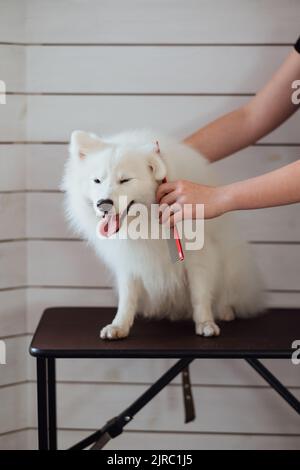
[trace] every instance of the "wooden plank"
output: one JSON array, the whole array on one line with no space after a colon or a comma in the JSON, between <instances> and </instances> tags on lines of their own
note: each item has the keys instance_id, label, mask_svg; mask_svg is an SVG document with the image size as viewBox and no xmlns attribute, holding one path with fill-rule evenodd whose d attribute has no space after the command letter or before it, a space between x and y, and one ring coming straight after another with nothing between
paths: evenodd
<instances>
[{"instance_id":1,"label":"wooden plank","mask_svg":"<svg viewBox=\"0 0 300 470\"><path fill-rule=\"evenodd\" d=\"M130 449L141 450L171 450L175 448L178 450L260 450L295 450L299 449L300 443L300 437L296 436L248 435L238 434L234 435L213 433L214 434L196 433L173 433L161 432L157 433L144 430L143 431L131 432L126 431L115 439L111 440L105 447L106 450L126 450ZM77 430L68 430L58 429L58 436L59 448L66 449L87 436L93 431ZM37 433L32 431L31 443L33 449L37 442Z\"/></svg>"},{"instance_id":2,"label":"wooden plank","mask_svg":"<svg viewBox=\"0 0 300 470\"><path fill-rule=\"evenodd\" d=\"M25 16L26 2L17 0L1 0L0 30L0 42L21 42L25 41Z\"/></svg>"},{"instance_id":3,"label":"wooden plank","mask_svg":"<svg viewBox=\"0 0 300 470\"><path fill-rule=\"evenodd\" d=\"M269 305L278 307L279 308L299 308L300 304L300 292L288 292L277 291L279 292L273 291L275 292L269 292L268 295L268 299Z\"/></svg>"},{"instance_id":4,"label":"wooden plank","mask_svg":"<svg viewBox=\"0 0 300 470\"><path fill-rule=\"evenodd\" d=\"M2 405L1 410L0 430L0 434L12 431L17 429L24 428L28 426L28 400L29 384L19 384L0 388L0 401Z\"/></svg>"},{"instance_id":5,"label":"wooden plank","mask_svg":"<svg viewBox=\"0 0 300 470\"><path fill-rule=\"evenodd\" d=\"M26 106L26 97L24 96L8 95L6 98L6 105L0 105L0 142L4 142L25 141L25 118L27 109Z\"/></svg>"},{"instance_id":6,"label":"wooden plank","mask_svg":"<svg viewBox=\"0 0 300 470\"><path fill-rule=\"evenodd\" d=\"M274 242L287 242L292 241L298 242L300 239L300 223L298 223L300 208L300 204L292 205L294 206L265 209L254 211L241 211L235 215L238 222L238 226L246 239L253 242L269 241Z\"/></svg>"},{"instance_id":7,"label":"wooden plank","mask_svg":"<svg viewBox=\"0 0 300 470\"><path fill-rule=\"evenodd\" d=\"M8 239L23 238L25 237L26 221L26 195L23 193L0 193L0 218L1 222L0 229L0 239Z\"/></svg>"},{"instance_id":8,"label":"wooden plank","mask_svg":"<svg viewBox=\"0 0 300 470\"><path fill-rule=\"evenodd\" d=\"M27 362L29 342L29 336L19 336L21 337L8 338L4 338L5 343L6 347L6 365L1 365L0 383L0 387L18 382L25 381L28 379L27 372ZM2 327L1 329L1 338L2 336Z\"/></svg>"},{"instance_id":9,"label":"wooden plank","mask_svg":"<svg viewBox=\"0 0 300 470\"><path fill-rule=\"evenodd\" d=\"M23 430L5 434L0 435L0 449L5 450L11 450L13 451L18 450L22 450L37 449L37 443L32 436L33 432L30 430Z\"/></svg>"},{"instance_id":10,"label":"wooden plank","mask_svg":"<svg viewBox=\"0 0 300 470\"><path fill-rule=\"evenodd\" d=\"M24 190L26 185L26 157L27 149L25 145L6 145L2 144L0 147L0 191L17 191Z\"/></svg>"},{"instance_id":11,"label":"wooden plank","mask_svg":"<svg viewBox=\"0 0 300 470\"><path fill-rule=\"evenodd\" d=\"M29 241L28 246L28 278L29 285L68 286L98 286L107 287L111 286L111 277L107 270L97 258L91 247L86 247L85 242L75 241L39 241ZM274 244L262 244L253 246L253 252L261 268L267 289L278 290L299 290L300 265L300 251L298 245L288 244ZM42 258L39 253L43 253Z\"/></svg>"},{"instance_id":12,"label":"wooden plank","mask_svg":"<svg viewBox=\"0 0 300 470\"><path fill-rule=\"evenodd\" d=\"M24 286L26 283L26 255L25 242L9 242L7 243L0 243L0 289L7 288L18 286Z\"/></svg>"},{"instance_id":13,"label":"wooden plank","mask_svg":"<svg viewBox=\"0 0 300 470\"><path fill-rule=\"evenodd\" d=\"M74 234L68 225L64 212L63 201L63 194L59 193L29 193L27 196L27 202L28 238L74 238Z\"/></svg>"},{"instance_id":14,"label":"wooden plank","mask_svg":"<svg viewBox=\"0 0 300 470\"><path fill-rule=\"evenodd\" d=\"M258 263L261 269L267 288L275 290L285 289L290 290L299 290L300 268L300 254L299 245L266 245L262 244L260 245L255 245L253 250Z\"/></svg>"},{"instance_id":15,"label":"wooden plank","mask_svg":"<svg viewBox=\"0 0 300 470\"><path fill-rule=\"evenodd\" d=\"M73 46L57 47L29 46L26 51L28 76L26 92L105 93L221 93L255 93L265 84L287 56L291 49L290 46L247 46L243 47L233 46L167 47L145 47L103 46L95 47ZM25 91L21 83L18 91ZM59 73L53 73L53 69L59 70Z\"/></svg>"},{"instance_id":16,"label":"wooden plank","mask_svg":"<svg viewBox=\"0 0 300 470\"><path fill-rule=\"evenodd\" d=\"M24 91L26 86L25 79L26 75L25 64L25 50L24 46L16 46L0 45L0 74L1 80L5 82L7 92Z\"/></svg>"},{"instance_id":17,"label":"wooden plank","mask_svg":"<svg viewBox=\"0 0 300 470\"><path fill-rule=\"evenodd\" d=\"M74 285L79 286L95 286L110 287L112 283L111 276L92 250L86 246L85 242L43 241L29 241L27 246L28 252L28 284L42 286L70 286ZM39 255L43 252L43 256Z\"/></svg>"},{"instance_id":18,"label":"wooden plank","mask_svg":"<svg viewBox=\"0 0 300 470\"><path fill-rule=\"evenodd\" d=\"M0 336L7 336L19 334L22 334L27 331L26 324L26 292L24 288L23 289L0 291Z\"/></svg>"},{"instance_id":19,"label":"wooden plank","mask_svg":"<svg viewBox=\"0 0 300 470\"><path fill-rule=\"evenodd\" d=\"M256 2L241 2L237 0L227 0L222 2L203 0L190 0L183 2L179 0L168 2L129 0L125 2L118 0L100 2L93 0L86 2L75 2L71 0L51 1L28 0L27 5L27 41L41 43L171 43L251 43L294 42L299 34L298 0L288 0L283 3L279 0L262 0L258 6Z\"/></svg>"},{"instance_id":20,"label":"wooden plank","mask_svg":"<svg viewBox=\"0 0 300 470\"><path fill-rule=\"evenodd\" d=\"M186 431L224 433L249 433L286 434L299 433L299 420L297 414L273 390L266 388L224 387L194 387L194 397L199 419L186 425L184 423L182 401L182 390L180 384L166 387L150 404L142 410L126 428L134 431L142 429L161 431ZM112 385L80 384L58 384L58 427L77 428L98 428L113 416L120 412L131 403L145 390L145 386L131 384L119 386ZM35 384L31 384L31 399L35 404ZM300 389L293 389L294 394L300 398ZM33 427L35 421L32 415Z\"/></svg>"},{"instance_id":21,"label":"wooden plank","mask_svg":"<svg viewBox=\"0 0 300 470\"><path fill-rule=\"evenodd\" d=\"M40 191L48 190L53 191L58 191L62 178L64 165L68 155L68 145L41 144L31 145L29 144L21 146L28 148L27 157L27 187L29 190Z\"/></svg>"},{"instance_id":22,"label":"wooden plank","mask_svg":"<svg viewBox=\"0 0 300 470\"><path fill-rule=\"evenodd\" d=\"M125 122L127 129L149 127L174 135L180 139L226 112L246 103L248 97L211 96L60 96L27 96L28 107L27 140L43 142L51 141L55 142L68 141L71 133L75 129L83 129L102 134L123 131ZM283 125L261 141L265 143L300 143L299 132L298 116L294 115ZM0 136L3 140L4 131Z\"/></svg>"}]
</instances>

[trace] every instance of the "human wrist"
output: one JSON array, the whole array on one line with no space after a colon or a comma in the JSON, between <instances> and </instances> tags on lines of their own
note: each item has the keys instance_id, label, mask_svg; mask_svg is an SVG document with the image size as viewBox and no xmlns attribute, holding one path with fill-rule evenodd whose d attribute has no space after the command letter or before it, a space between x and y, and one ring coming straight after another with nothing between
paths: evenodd
<instances>
[{"instance_id":1,"label":"human wrist","mask_svg":"<svg viewBox=\"0 0 300 470\"><path fill-rule=\"evenodd\" d=\"M233 211L237 209L235 195L234 186L230 184L231 185L226 185L217 187L216 189L216 193L219 209L220 214L224 214L228 212Z\"/></svg>"}]
</instances>

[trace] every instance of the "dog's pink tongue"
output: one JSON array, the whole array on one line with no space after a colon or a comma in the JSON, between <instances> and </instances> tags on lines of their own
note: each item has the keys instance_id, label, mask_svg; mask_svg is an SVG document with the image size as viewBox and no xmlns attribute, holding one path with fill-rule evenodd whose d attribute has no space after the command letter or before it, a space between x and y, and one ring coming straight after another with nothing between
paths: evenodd
<instances>
[{"instance_id":1,"label":"dog's pink tongue","mask_svg":"<svg viewBox=\"0 0 300 470\"><path fill-rule=\"evenodd\" d=\"M102 236L109 237L118 231L120 227L119 226L119 215L117 214L113 214L111 215L107 215L100 224L99 226L99 230Z\"/></svg>"}]
</instances>

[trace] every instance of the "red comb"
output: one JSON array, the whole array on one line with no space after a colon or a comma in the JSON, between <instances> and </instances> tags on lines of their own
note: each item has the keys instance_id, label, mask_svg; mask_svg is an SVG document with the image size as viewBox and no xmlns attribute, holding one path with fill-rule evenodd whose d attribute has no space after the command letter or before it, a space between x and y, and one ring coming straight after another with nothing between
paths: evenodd
<instances>
[{"instance_id":1,"label":"red comb","mask_svg":"<svg viewBox=\"0 0 300 470\"><path fill-rule=\"evenodd\" d=\"M178 253L178 257L180 261L183 261L184 259L184 254L181 242L176 225L174 223L173 232L173 237L171 237L175 240L176 248ZM156 153L160 154L160 148L159 143L160 142L156 141ZM163 178L162 183L167 183L167 177ZM172 232L171 230L171 234L172 236Z\"/></svg>"}]
</instances>

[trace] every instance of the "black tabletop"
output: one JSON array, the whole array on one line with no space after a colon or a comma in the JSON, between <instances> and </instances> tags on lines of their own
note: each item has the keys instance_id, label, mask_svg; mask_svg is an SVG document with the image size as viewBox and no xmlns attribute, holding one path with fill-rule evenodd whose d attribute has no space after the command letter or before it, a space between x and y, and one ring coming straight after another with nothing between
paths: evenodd
<instances>
[{"instance_id":1,"label":"black tabletop","mask_svg":"<svg viewBox=\"0 0 300 470\"><path fill-rule=\"evenodd\" d=\"M300 309L274 309L259 317L251 319L220 323L221 329L221 335L217 337L206 338L198 336L194 333L194 326L192 321L171 322L166 320L146 320L142 318L137 318L128 338L113 341L100 339L99 334L101 328L111 322L116 312L116 308L76 307L48 308L44 313L31 343L30 352L33 356L44 357L71 358L162 358L167 357L176 358L192 356L205 358L243 358L247 357L268 358L279 358L290 357L292 352L292 342L296 339L300 339Z\"/></svg>"}]
</instances>

